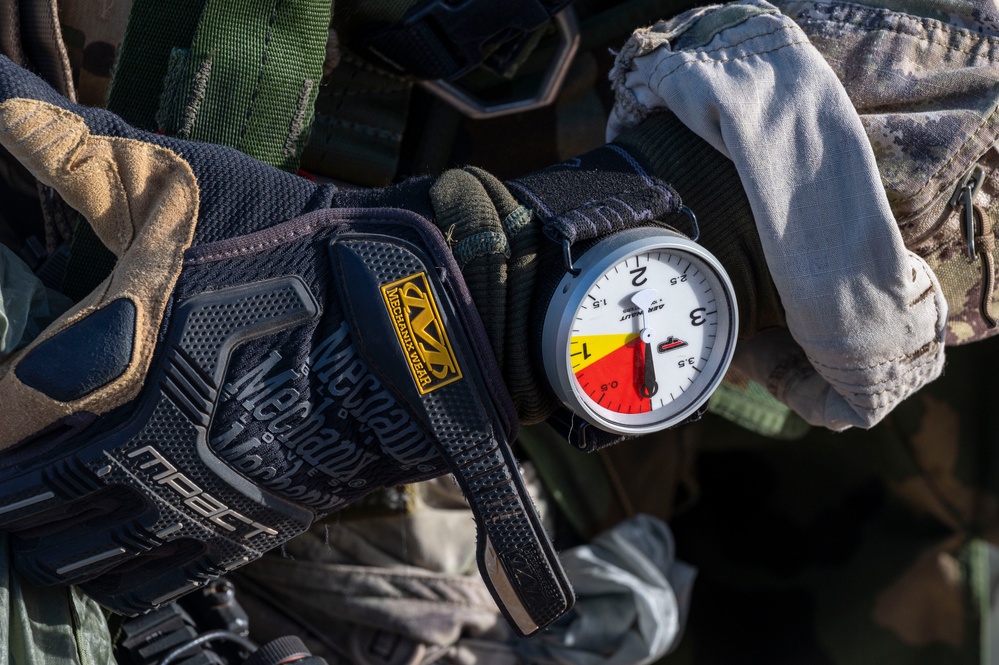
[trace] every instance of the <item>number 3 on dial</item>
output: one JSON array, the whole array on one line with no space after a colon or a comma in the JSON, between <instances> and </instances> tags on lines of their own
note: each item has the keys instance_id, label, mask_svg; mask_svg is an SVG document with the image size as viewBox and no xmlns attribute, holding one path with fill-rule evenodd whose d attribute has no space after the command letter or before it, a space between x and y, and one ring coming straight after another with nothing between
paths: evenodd
<instances>
[{"instance_id":1,"label":"number 3 on dial","mask_svg":"<svg viewBox=\"0 0 999 665\"><path fill-rule=\"evenodd\" d=\"M604 430L624 434L641 434L664 429L680 423L700 408L720 382L733 355L738 326L735 300L731 283L720 263L702 247L680 235L660 229L643 228L624 231L599 241L575 261L578 275L564 274L546 310L542 339L546 375L559 398L571 411Z\"/></svg>"}]
</instances>

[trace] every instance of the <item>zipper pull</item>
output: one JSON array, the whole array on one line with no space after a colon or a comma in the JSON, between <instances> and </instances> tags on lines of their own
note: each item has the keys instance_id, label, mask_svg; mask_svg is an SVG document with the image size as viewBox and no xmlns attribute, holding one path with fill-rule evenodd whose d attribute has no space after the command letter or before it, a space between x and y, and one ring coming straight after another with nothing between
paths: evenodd
<instances>
[{"instance_id":1,"label":"zipper pull","mask_svg":"<svg viewBox=\"0 0 999 665\"><path fill-rule=\"evenodd\" d=\"M974 199L981 187L985 177L985 170L979 165L975 165L964 177L952 197L949 203L953 209L964 208L963 228L966 238L968 254L971 260L976 260L974 207Z\"/></svg>"}]
</instances>

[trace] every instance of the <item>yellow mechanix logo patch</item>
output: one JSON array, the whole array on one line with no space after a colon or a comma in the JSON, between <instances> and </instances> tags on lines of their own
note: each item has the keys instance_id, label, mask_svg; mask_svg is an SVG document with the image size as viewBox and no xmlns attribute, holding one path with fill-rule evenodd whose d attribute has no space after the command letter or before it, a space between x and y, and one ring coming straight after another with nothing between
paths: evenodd
<instances>
[{"instance_id":1,"label":"yellow mechanix logo patch","mask_svg":"<svg viewBox=\"0 0 999 665\"><path fill-rule=\"evenodd\" d=\"M384 300L403 351L406 357L416 384L421 394L426 394L462 378L462 373L455 356L424 272L420 272L380 287Z\"/></svg>"}]
</instances>

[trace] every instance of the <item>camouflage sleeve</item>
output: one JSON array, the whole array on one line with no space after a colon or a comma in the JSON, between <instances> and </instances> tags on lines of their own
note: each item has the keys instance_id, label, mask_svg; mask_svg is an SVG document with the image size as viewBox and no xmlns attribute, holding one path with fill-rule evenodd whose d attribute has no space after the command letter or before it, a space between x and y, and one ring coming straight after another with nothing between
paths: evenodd
<instances>
[{"instance_id":1,"label":"camouflage sleeve","mask_svg":"<svg viewBox=\"0 0 999 665\"><path fill-rule=\"evenodd\" d=\"M935 0L868 0L863 5L786 0L778 3L783 13L796 22L841 80L856 109L873 148L884 187L906 246L924 258L940 279L949 307L946 343L953 346L980 340L999 333L999 303L996 299L996 250L994 221L999 215L999 44L999 6L990 0L943 2Z\"/></svg>"}]
</instances>

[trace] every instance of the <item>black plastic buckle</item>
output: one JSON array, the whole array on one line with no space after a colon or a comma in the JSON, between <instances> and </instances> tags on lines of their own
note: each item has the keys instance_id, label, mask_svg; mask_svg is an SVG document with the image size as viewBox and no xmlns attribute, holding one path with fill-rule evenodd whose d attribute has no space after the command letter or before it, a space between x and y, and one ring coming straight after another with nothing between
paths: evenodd
<instances>
[{"instance_id":1,"label":"black plastic buckle","mask_svg":"<svg viewBox=\"0 0 999 665\"><path fill-rule=\"evenodd\" d=\"M420 81L420 85L439 98L456 108L465 116L472 119L481 119L492 118L543 108L553 103L560 93L572 62L579 47L580 37L578 22L572 8L566 8L553 17L559 36L560 44L545 73L536 92L531 97L493 102L485 101L457 83L440 78Z\"/></svg>"},{"instance_id":2,"label":"black plastic buckle","mask_svg":"<svg viewBox=\"0 0 999 665\"><path fill-rule=\"evenodd\" d=\"M510 45L515 52L518 44L522 44L528 36L543 26L571 0L506 0L499 2L492 0L438 0L412 10L399 20L362 37L364 49L398 72L420 78L454 80L482 64L496 52Z\"/></svg>"},{"instance_id":3,"label":"black plastic buckle","mask_svg":"<svg viewBox=\"0 0 999 665\"><path fill-rule=\"evenodd\" d=\"M454 61L453 71L434 77L452 80L463 75L481 64L489 54L489 48L521 35L530 33L544 25L552 17L542 4L536 0L506 0L502 3L491 0L439 0L415 13L404 21L404 26L410 28L421 21L427 24L428 32L438 36L442 50L448 50Z\"/></svg>"}]
</instances>

